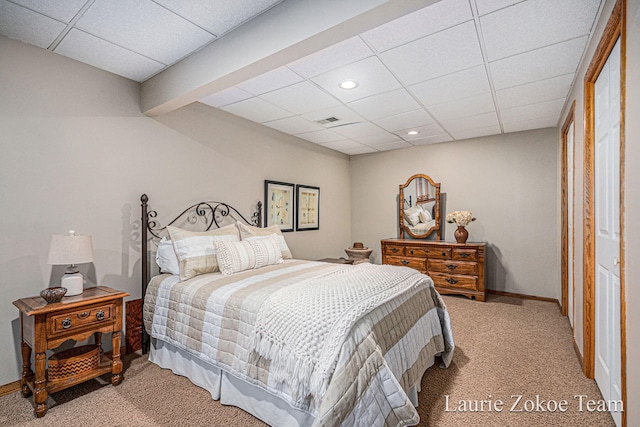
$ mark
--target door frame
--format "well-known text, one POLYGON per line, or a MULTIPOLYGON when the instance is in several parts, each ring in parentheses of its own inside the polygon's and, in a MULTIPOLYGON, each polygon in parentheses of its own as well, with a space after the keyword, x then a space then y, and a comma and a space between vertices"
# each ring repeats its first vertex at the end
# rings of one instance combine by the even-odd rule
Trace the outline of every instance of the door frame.
MULTIPOLYGON (((561 314, 568 317, 568 294, 569 286, 572 286, 574 291, 573 295, 575 296, 575 289, 574 285, 575 277, 574 273, 572 283, 569 283, 569 268, 573 268, 573 259, 569 260, 569 241, 574 247, 575 226, 572 230, 572 236, 569 240, 568 219, 568 201, 569 191, 574 192, 575 185, 575 181, 572 189, 568 189, 568 170, 567 166, 568 160, 568 144, 569 128, 573 123, 573 149, 575 154, 575 116, 576 101, 574 100, 567 116, 561 130, 562 144, 562 150, 561 205, 562 212, 561 225, 561 275, 562 287, 561 314)), ((573 169, 575 172, 575 155, 573 157, 573 169)), ((573 197, 571 202, 575 205, 575 201, 573 197)), ((573 306, 575 312, 575 303, 573 306)))
MULTIPOLYGON (((621 381, 623 408, 626 408, 626 314, 625 291, 624 218, 624 194, 625 108, 626 38, 626 0, 617 0, 585 75, 584 82, 584 220, 583 228, 584 262, 583 274, 584 280, 583 288, 584 298, 583 304, 584 327, 583 372, 589 378, 594 379, 595 355, 595 213, 594 199, 595 145, 594 90, 595 82, 619 37, 621 45, 620 76, 621 91, 620 98, 620 205, 620 322, 621 344, 621 381)), ((626 426, 626 409, 622 414, 622 425, 626 426)))

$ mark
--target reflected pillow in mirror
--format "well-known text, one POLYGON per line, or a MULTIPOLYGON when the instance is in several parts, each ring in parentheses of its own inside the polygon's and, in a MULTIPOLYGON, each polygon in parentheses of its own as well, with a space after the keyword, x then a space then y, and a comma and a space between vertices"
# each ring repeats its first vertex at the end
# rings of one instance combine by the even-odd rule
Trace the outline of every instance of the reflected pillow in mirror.
POLYGON ((419 206, 415 206, 411 208, 404 210, 404 216, 407 222, 412 226, 413 226, 417 225, 420 221, 420 217, 419 215, 422 210, 419 206))
POLYGON ((421 223, 429 223, 431 220, 432 222, 432 216, 429 212, 424 210, 420 210, 419 215, 419 219, 421 223))
POLYGON ((434 209, 435 205, 435 201, 431 201, 429 202, 424 203, 420 205, 419 205, 424 211, 430 214, 432 219, 435 217, 434 209))

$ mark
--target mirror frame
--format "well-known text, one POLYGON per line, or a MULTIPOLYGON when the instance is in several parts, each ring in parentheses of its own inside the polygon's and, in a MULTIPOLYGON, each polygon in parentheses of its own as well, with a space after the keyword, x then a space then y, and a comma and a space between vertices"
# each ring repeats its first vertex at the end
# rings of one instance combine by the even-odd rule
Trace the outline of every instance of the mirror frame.
POLYGON ((414 238, 419 239, 426 239, 434 232, 436 232, 436 240, 441 240, 441 236, 440 205, 440 183, 437 183, 431 179, 428 175, 422 174, 415 174, 408 179, 405 183, 399 185, 399 223, 400 237, 405 239, 405 233, 414 238), (435 198, 430 200, 435 200, 434 210, 435 214, 435 225, 428 230, 425 234, 414 234, 404 223, 404 212, 405 208, 404 189, 408 187, 412 182, 413 180, 419 178, 425 178, 435 189, 435 198))

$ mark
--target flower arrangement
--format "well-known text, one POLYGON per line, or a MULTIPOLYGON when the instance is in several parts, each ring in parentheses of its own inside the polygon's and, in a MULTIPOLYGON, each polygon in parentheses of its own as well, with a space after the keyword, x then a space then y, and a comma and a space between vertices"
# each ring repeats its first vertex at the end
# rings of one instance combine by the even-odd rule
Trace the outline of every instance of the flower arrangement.
POLYGON ((476 220, 470 211, 454 211, 447 214, 446 219, 447 223, 454 223, 459 226, 466 226, 472 221, 476 220))

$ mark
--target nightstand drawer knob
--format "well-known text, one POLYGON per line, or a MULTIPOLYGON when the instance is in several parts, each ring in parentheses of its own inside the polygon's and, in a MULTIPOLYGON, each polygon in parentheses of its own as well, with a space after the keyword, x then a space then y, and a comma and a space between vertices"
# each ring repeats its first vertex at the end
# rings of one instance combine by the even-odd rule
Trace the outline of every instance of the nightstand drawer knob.
POLYGON ((453 270, 457 268, 457 265, 448 264, 450 265, 446 265, 449 270, 453 270))
POLYGON ((404 265, 408 265, 409 263, 410 262, 406 260, 403 260, 400 262, 404 265))
POLYGON ((81 318, 85 318, 90 314, 87 312, 83 312, 78 315, 81 318))
POLYGON ((391 252, 396 253, 400 250, 396 248, 391 248, 391 252))
POLYGON ((62 325, 63 329, 67 329, 71 327, 72 323, 70 318, 66 318, 62 320, 62 325))
POLYGON ((468 253, 463 253, 459 255, 464 258, 467 258, 471 255, 468 253))
POLYGON ((96 315, 97 320, 100 321, 104 320, 105 316, 105 314, 103 310, 101 310, 97 312, 96 315))
POLYGON ((442 256, 446 256, 447 255, 446 252, 442 252, 442 256))
POLYGON ((414 250, 410 250, 409 252, 412 256, 414 254, 414 250))
POLYGON ((446 281, 451 284, 455 284, 458 283, 458 280, 450 278, 447 278, 446 281))

